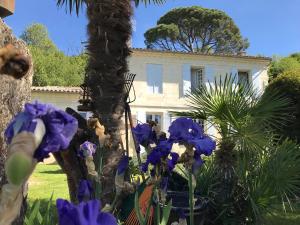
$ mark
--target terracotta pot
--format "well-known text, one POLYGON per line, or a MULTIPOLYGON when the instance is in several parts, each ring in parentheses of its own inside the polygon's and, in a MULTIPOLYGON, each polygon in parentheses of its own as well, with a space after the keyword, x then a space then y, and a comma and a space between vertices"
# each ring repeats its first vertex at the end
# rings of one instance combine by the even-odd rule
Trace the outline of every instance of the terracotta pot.
POLYGON ((15 0, 0 0, 0 17, 3 18, 10 15, 14 13, 15 5, 15 0))

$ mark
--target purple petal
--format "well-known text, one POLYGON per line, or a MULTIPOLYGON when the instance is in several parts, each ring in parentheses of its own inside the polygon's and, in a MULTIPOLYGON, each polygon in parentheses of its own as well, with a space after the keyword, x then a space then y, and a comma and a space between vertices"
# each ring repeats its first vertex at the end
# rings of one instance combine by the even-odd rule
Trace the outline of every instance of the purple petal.
POLYGON ((78 153, 79 151, 79 156, 83 158, 84 158, 88 156, 93 156, 93 154, 95 154, 97 146, 95 144, 88 141, 86 141, 82 144, 81 144, 78 153))
POLYGON ((116 225, 118 224, 116 219, 113 215, 109 213, 101 212, 98 217, 98 220, 97 221, 99 225, 116 225))
POLYGON ((171 154, 170 152, 171 159, 169 159, 167 160, 168 170, 169 171, 171 172, 175 167, 177 163, 179 156, 177 153, 172 152, 171 154))
POLYGON ((146 147, 150 144, 156 142, 156 135, 152 128, 149 124, 138 124, 137 126, 132 129, 132 130, 139 145, 146 147))
POLYGON ((162 155, 160 151, 158 150, 160 149, 154 148, 148 156, 147 159, 152 165, 156 165, 161 162, 161 159, 162 155))
POLYGON ((65 200, 59 199, 57 201, 57 207, 59 219, 59 225, 117 225, 117 222, 115 218, 111 214, 107 213, 101 212, 101 205, 100 201, 96 200, 92 200, 87 202, 83 202, 77 205, 72 204, 65 200))
POLYGON ((174 141, 175 142, 186 142, 192 139, 197 138, 201 138, 203 135, 203 130, 198 123, 194 122, 193 120, 189 118, 181 117, 172 122, 171 126, 169 127, 170 139, 174 141))
POLYGON ((196 174, 200 168, 204 163, 204 162, 201 157, 200 154, 199 155, 196 151, 194 154, 194 162, 192 166, 192 170, 193 174, 196 174))
POLYGON ((93 196, 93 190, 91 181, 87 180, 80 180, 78 189, 77 198, 79 202, 91 200, 93 196))
POLYGON ((129 163, 129 157, 127 156, 123 156, 119 163, 117 170, 117 173, 118 175, 124 173, 128 167, 129 163))
POLYGON ((194 146, 196 150, 199 154, 203 154, 207 156, 211 155, 213 151, 216 147, 216 142, 209 137, 205 136, 204 138, 200 139, 194 139, 189 141, 188 143, 194 145, 194 146))

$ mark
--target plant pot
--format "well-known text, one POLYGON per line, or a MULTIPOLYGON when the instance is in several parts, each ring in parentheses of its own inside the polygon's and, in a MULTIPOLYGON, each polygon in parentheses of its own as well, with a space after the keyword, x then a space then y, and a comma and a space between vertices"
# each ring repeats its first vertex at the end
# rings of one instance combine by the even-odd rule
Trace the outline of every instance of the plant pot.
POLYGON ((15 9, 15 0, 0 0, 0 17, 3 18, 13 14, 15 9))
MULTIPOLYGON (((167 194, 167 201, 168 203, 171 199, 172 200, 172 204, 171 211, 168 223, 168 225, 179 220, 179 210, 183 210, 183 212, 185 215, 189 224, 190 209, 189 206, 189 194, 188 192, 168 191, 167 194)), ((202 214, 202 212, 206 209, 208 202, 205 198, 201 198, 199 195, 195 195, 196 200, 194 208, 194 220, 197 225, 197 221, 200 221, 202 214)), ((154 205, 157 206, 157 201, 154 195, 154 205)), ((163 206, 162 202, 161 204, 160 202, 160 208, 162 211, 163 206)))

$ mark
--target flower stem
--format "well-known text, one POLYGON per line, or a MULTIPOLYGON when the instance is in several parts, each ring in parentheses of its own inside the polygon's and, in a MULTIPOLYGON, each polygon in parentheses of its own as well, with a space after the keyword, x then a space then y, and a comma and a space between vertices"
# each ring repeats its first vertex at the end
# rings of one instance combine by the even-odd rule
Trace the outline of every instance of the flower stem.
POLYGON ((190 215, 190 225, 194 225, 194 190, 193 183, 193 179, 192 175, 193 177, 192 171, 189 171, 189 199, 190 215))

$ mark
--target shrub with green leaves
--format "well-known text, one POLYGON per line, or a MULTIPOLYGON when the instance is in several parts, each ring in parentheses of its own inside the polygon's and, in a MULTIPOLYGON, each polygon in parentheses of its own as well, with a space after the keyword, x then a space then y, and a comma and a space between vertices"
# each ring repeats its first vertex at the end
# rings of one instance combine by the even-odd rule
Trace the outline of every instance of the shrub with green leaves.
POLYGON ((298 69, 291 70, 284 72, 271 82, 267 88, 265 92, 270 92, 277 91, 288 98, 291 102, 291 106, 290 110, 292 116, 283 129, 279 130, 279 133, 286 137, 298 140, 298 143, 300 143, 300 68, 298 69))

